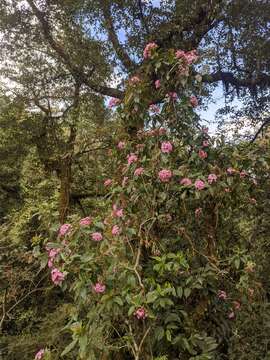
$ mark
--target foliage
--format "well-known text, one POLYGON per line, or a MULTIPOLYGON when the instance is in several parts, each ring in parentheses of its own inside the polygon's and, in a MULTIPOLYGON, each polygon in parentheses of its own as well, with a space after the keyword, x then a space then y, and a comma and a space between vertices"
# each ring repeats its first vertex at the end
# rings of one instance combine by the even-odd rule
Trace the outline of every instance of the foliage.
MULTIPOLYGON (((261 283, 262 279, 257 268, 257 250, 250 251, 257 227, 260 212, 259 205, 265 195, 264 190, 268 185, 269 155, 261 144, 230 146, 209 137, 206 129, 196 129, 197 121, 188 96, 183 95, 180 102, 172 95, 168 95, 159 114, 149 116, 149 130, 140 129, 135 136, 133 131, 125 138, 116 137, 110 164, 112 182, 108 188, 108 199, 105 206, 110 209, 106 216, 102 210, 94 216, 90 225, 82 226, 77 221, 71 222, 72 230, 60 232, 58 242, 48 243, 49 248, 59 249, 60 253, 53 261, 54 266, 65 275, 64 287, 69 286, 73 293, 77 311, 71 320, 70 329, 73 335, 73 341, 64 351, 63 355, 70 351, 82 358, 150 359, 157 357, 179 358, 196 360, 224 358, 230 354, 238 327, 242 335, 242 320, 238 326, 238 318, 245 316, 265 297, 265 290, 261 283), (167 130, 157 125, 165 126, 167 130)), ((145 85, 141 79, 134 84, 131 78, 129 91, 119 114, 122 119, 147 117, 143 103, 145 85)), ((150 61, 160 70, 159 62, 169 66, 170 60, 164 61, 164 54, 155 50, 150 61)), ((193 82, 185 72, 183 90, 193 82)), ((267 356, 266 347, 259 356, 267 356)), ((233 350, 231 358, 238 352, 233 350)), ((176 61, 181 66, 181 59, 176 61)))

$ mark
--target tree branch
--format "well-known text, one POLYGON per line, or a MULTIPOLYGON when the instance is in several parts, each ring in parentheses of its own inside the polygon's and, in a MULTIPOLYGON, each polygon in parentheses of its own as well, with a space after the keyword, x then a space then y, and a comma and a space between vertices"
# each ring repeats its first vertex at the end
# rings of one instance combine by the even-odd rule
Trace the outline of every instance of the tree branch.
POLYGON ((108 33, 108 35, 109 39, 112 44, 115 51, 119 59, 123 65, 128 71, 133 71, 136 67, 136 63, 133 62, 127 53, 123 48, 123 47, 120 43, 114 27, 111 11, 111 3, 108 1, 102 1, 101 4, 105 22, 105 27, 108 33))
POLYGON ((214 83, 220 81, 234 86, 237 88, 248 88, 252 91, 257 87, 265 88, 270 86, 270 76, 266 74, 260 74, 255 78, 248 78, 242 79, 235 77, 234 73, 228 72, 216 71, 218 72, 208 75, 204 75, 202 81, 208 83, 214 83))
POLYGON ((264 128, 270 124, 270 117, 266 119, 262 124, 254 136, 251 141, 251 143, 255 142, 255 141, 264 128))
POLYGON ((83 83, 94 91, 102 95, 120 98, 124 98, 124 93, 120 90, 103 85, 94 84, 83 71, 83 70, 75 66, 71 61, 69 56, 60 44, 56 42, 51 33, 51 30, 48 22, 46 19, 45 14, 40 11, 35 4, 33 0, 27 0, 28 3, 32 10, 34 14, 37 18, 40 24, 45 38, 53 50, 57 53, 58 57, 62 60, 76 80, 81 83, 83 83))

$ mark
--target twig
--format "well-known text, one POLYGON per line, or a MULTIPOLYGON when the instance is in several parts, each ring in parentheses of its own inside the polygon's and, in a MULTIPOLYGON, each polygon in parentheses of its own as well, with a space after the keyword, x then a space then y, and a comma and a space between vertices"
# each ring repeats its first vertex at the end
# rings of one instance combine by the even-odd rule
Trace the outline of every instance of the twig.
POLYGON ((3 312, 2 317, 0 321, 0 334, 2 331, 2 326, 6 316, 6 303, 7 291, 7 287, 4 292, 4 297, 2 306, 2 310, 3 312))
POLYGON ((149 327, 144 334, 140 342, 139 347, 137 353, 136 360, 139 360, 139 356, 141 351, 142 346, 144 342, 144 341, 146 338, 151 328, 152 327, 149 327))
POLYGON ((259 134, 260 134, 264 127, 270 124, 270 117, 266 119, 262 124, 252 139, 251 142, 252 143, 256 140, 259 134))

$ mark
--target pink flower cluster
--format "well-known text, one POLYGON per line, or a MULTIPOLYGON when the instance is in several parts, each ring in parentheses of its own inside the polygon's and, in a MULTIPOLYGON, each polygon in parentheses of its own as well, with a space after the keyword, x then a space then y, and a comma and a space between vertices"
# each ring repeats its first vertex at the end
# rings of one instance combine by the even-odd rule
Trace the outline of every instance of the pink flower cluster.
POLYGON ((61 225, 61 226, 59 230, 59 234, 60 236, 64 236, 68 234, 71 230, 72 228, 71 224, 65 224, 61 225))
POLYGON ((150 43, 148 43, 145 48, 143 52, 143 55, 145 59, 151 58, 152 52, 152 50, 156 49, 159 46, 156 43, 152 42, 150 43))
POLYGON ((195 211, 195 215, 197 218, 201 216, 202 212, 202 208, 197 208, 195 211))
POLYGON ((108 187, 112 184, 112 180, 110 179, 106 179, 104 182, 104 186, 107 187, 108 187))
POLYGON ((121 230, 119 226, 118 225, 114 225, 112 229, 112 235, 114 236, 118 236, 121 232, 121 230))
POLYGON ((63 281, 65 277, 65 274, 56 268, 54 268, 51 272, 51 278, 54 284, 57 285, 61 285, 61 284, 63 281))
POLYGON ((60 248, 50 248, 52 249, 47 248, 49 260, 48 258, 48 267, 51 268, 53 267, 53 264, 57 256, 60 252, 60 248))
POLYGON ((217 181, 217 176, 214 174, 209 174, 208 177, 208 183, 211 184, 217 181))
POLYGON ((97 282, 94 286, 93 284, 93 288, 92 286, 94 292, 97 293, 104 293, 106 289, 106 286, 103 284, 99 282, 97 282))
POLYGON ((143 174, 144 172, 144 168, 142 167, 137 168, 134 172, 134 176, 138 177, 139 176, 143 174))
POLYGON ((175 54, 176 58, 181 59, 183 59, 186 64, 187 62, 188 66, 197 61, 198 57, 196 50, 193 50, 186 52, 182 50, 177 50, 175 54))
POLYGON ((144 320, 147 316, 146 310, 142 307, 138 308, 134 314, 137 318, 138 319, 142 319, 144 320))
POLYGON ((161 87, 161 82, 159 79, 155 81, 155 88, 158 89, 161 87))
POLYGON ((111 98, 108 105, 110 109, 111 108, 112 108, 120 104, 121 102, 121 100, 117 98, 111 98))
POLYGON ((160 171, 159 171, 158 175, 160 180, 162 181, 160 182, 169 182, 170 178, 171 180, 172 174, 171 170, 164 169, 160 171))
POLYGON ((203 147, 208 147, 209 146, 209 142, 206 140, 204 140, 202 144, 203 147))
POLYGON ((135 162, 137 162, 138 158, 136 154, 132 153, 127 156, 128 161, 128 165, 130 165, 135 162))
POLYGON ((226 292, 222 290, 219 290, 218 293, 218 298, 221 300, 226 300, 227 298, 228 297, 226 292))
POLYGON ((199 190, 203 190, 205 187, 205 182, 199 179, 197 180, 196 180, 194 184, 196 189, 199 190))
POLYGON ((178 97, 176 92, 170 92, 166 95, 173 101, 176 101, 178 97))
POLYGON ((99 232, 95 232, 91 234, 91 236, 92 240, 98 242, 102 240, 103 238, 102 234, 99 232))
POLYGON ((202 159, 206 159, 208 155, 204 150, 200 149, 198 153, 198 156, 202 159))
POLYGON ((169 142, 162 142, 161 147, 161 152, 164 153, 170 153, 173 149, 173 147, 171 143, 169 142))
POLYGON ((92 222, 91 218, 89 217, 84 217, 86 218, 82 218, 79 223, 80 225, 80 226, 84 227, 85 226, 89 226, 92 222))
POLYGON ((120 150, 124 149, 125 147, 125 142, 121 141, 117 144, 117 148, 120 150))
POLYGON ((237 173, 237 170, 231 167, 230 166, 227 170, 227 172, 229 175, 233 175, 233 174, 237 173))
POLYGON ((181 178, 180 184, 186 186, 192 185, 192 181, 188 178, 183 178, 182 180, 181 178))
POLYGON ((124 215, 123 208, 118 208, 116 204, 113 205, 113 209, 112 216, 115 217, 122 218, 124 215))
POLYGON ((35 358, 33 359, 38 360, 44 359, 43 358, 45 354, 45 349, 41 349, 35 354, 35 358))

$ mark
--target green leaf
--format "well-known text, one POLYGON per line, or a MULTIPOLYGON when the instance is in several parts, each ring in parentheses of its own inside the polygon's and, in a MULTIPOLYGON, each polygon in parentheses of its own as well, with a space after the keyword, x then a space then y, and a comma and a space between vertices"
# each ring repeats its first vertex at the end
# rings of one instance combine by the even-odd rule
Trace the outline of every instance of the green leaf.
POLYGON ((160 326, 156 328, 155 333, 155 338, 159 341, 163 338, 165 333, 164 329, 160 326))
POLYGON ((62 357, 71 351, 76 345, 78 341, 78 338, 75 339, 65 348, 61 354, 61 358, 62 357))
POLYGON ((191 289, 189 288, 185 288, 184 293, 185 298, 188 298, 189 297, 191 293, 191 289))
POLYGON ((167 328, 166 333, 166 337, 169 342, 171 342, 172 339, 171 334, 171 333, 167 328))
POLYGON ((119 306, 123 306, 124 305, 123 300, 119 297, 115 297, 114 300, 114 302, 118 304, 119 306))

